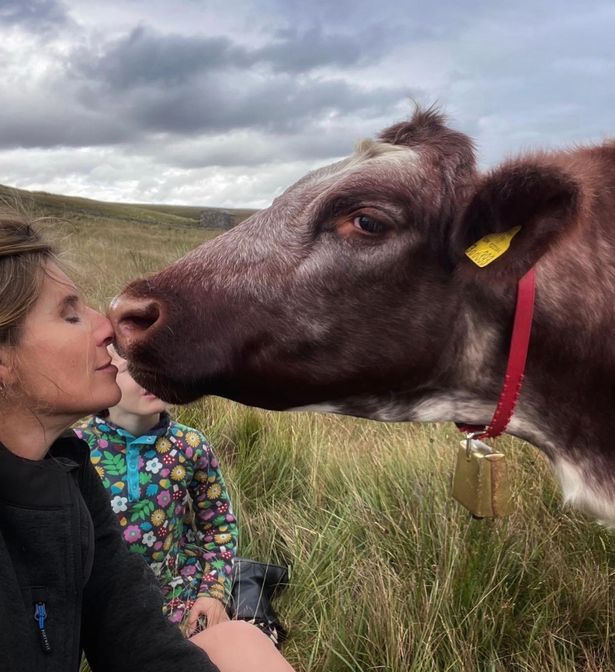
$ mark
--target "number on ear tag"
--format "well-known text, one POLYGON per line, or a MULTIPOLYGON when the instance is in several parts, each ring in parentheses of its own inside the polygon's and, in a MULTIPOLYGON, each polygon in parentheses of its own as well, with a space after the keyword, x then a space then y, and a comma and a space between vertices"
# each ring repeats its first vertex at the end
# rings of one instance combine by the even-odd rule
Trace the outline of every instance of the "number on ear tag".
POLYGON ((452 490, 453 497, 477 518, 486 518, 501 517, 507 515, 510 510, 510 491, 505 456, 501 453, 496 453, 485 443, 472 439, 462 440, 457 456, 456 468, 453 479, 452 490))
POLYGON ((504 254, 509 248, 512 240, 517 233, 521 230, 521 226, 518 225, 505 232, 495 233, 488 234, 476 242, 466 249, 465 254, 469 258, 478 266, 482 268, 488 265, 504 254))

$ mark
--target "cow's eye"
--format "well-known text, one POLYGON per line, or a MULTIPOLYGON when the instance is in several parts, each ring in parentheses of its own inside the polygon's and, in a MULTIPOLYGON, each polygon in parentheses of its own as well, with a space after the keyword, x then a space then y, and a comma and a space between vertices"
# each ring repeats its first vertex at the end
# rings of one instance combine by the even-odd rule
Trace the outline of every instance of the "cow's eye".
POLYGON ((358 215, 353 218, 353 226, 365 233, 374 235, 379 234, 384 232, 386 228, 383 223, 367 215, 358 215))

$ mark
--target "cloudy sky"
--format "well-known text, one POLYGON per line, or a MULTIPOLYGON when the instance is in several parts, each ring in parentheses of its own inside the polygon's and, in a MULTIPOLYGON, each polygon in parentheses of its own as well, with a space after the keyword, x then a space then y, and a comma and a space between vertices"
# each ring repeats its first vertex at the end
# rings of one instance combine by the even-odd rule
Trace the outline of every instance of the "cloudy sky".
POLYGON ((615 136, 615 2, 607 0, 279 0, 0 0, 0 184, 115 201, 175 203, 232 207, 262 207, 307 170, 348 154, 356 141, 408 116, 413 100, 427 105, 438 101, 455 126, 474 136, 485 168, 528 147, 564 145, 615 136))

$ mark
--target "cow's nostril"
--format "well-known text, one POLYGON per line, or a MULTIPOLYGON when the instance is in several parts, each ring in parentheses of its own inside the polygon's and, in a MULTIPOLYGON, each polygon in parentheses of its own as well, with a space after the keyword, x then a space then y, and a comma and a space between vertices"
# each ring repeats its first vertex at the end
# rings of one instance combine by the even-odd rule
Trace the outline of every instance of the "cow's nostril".
POLYGON ((131 306, 117 316, 117 327, 120 331, 132 333, 144 332, 151 328, 160 318, 161 313, 159 304, 153 300, 147 303, 131 306))

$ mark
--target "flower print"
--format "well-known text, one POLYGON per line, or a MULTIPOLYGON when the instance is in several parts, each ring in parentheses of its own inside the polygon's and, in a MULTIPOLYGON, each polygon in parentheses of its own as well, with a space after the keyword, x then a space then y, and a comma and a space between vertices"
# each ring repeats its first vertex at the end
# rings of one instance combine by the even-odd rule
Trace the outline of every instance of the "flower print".
POLYGON ((127 510, 127 498, 118 495, 111 499, 111 505, 113 512, 117 514, 123 512, 127 510))
POLYGON ((159 576, 162 566, 162 562, 155 562, 150 564, 150 567, 154 573, 158 576, 159 576))
POLYGON ((158 452, 163 454, 168 452, 172 448, 172 444, 166 437, 162 437, 157 440, 156 444, 156 448, 158 452))
POLYGON ((171 501, 171 496, 169 492, 165 490, 158 494, 156 500, 159 506, 164 507, 168 506, 168 505, 171 501))
POLYGON ((195 432, 188 432, 185 436, 185 440, 188 444, 189 446, 193 447, 197 447, 201 442, 199 435, 195 432))
POLYGON ((209 592, 211 597, 216 599, 223 600, 224 596, 224 589, 220 586, 216 584, 216 585, 211 586, 209 592))
POLYGON ((142 535, 141 531, 138 525, 130 525, 124 530, 123 535, 125 540, 130 543, 136 542, 140 540, 142 535))
POLYGON ((157 509, 152 512, 151 517, 151 521, 154 526, 159 526, 163 524, 166 518, 165 512, 160 509, 157 509))
POLYGON ((109 446, 109 442, 107 440, 103 439, 99 439, 98 444, 100 448, 106 448, 109 446))
POLYGON ((155 534, 160 543, 160 547, 162 550, 163 546, 163 540, 165 540, 167 536, 168 532, 167 528, 165 527, 157 527, 154 531, 155 534))
POLYGON ((231 541, 232 538, 230 533, 222 533, 214 535, 214 540, 216 544, 221 545, 226 544, 231 541))
POLYGON ((145 467, 146 471, 156 474, 162 469, 162 464, 157 457, 147 461, 145 467))
POLYGON ((99 465, 95 466, 95 468, 98 475, 101 479, 104 479, 105 475, 105 473, 104 468, 99 465))
POLYGON ((185 477, 186 471, 184 467, 180 465, 176 465, 171 472, 171 478, 174 480, 179 481, 181 480, 185 477))
POLYGON ((197 471, 196 470, 195 476, 196 480, 200 482, 203 482, 207 480, 207 473, 201 470, 197 471))
POLYGON ((222 491, 220 485, 217 483, 213 483, 207 490, 207 497, 211 500, 217 500, 220 496, 222 491))
POLYGON ((142 542, 148 547, 152 547, 156 540, 156 536, 150 531, 143 535, 142 542))
POLYGON ((183 568, 182 573, 183 575, 188 576, 192 576, 196 573, 196 569, 195 565, 188 565, 183 568))
POLYGON ((181 576, 177 576, 172 579, 172 580, 168 582, 168 585, 173 588, 178 587, 176 586, 182 585, 183 581, 182 577, 181 576))

